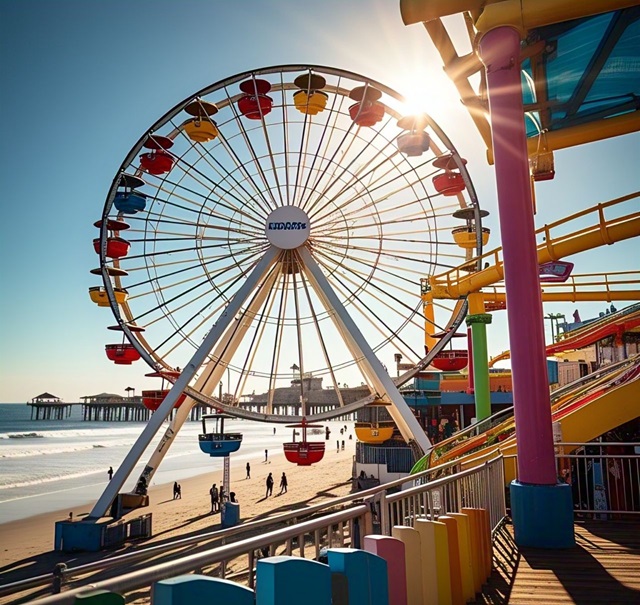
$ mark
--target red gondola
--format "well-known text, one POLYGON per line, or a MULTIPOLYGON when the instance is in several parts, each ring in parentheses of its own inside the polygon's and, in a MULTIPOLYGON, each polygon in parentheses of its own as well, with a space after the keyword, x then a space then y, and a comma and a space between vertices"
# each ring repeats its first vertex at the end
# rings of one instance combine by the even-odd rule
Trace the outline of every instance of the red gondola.
POLYGON ((108 359, 119 365, 129 365, 140 359, 141 355, 132 344, 124 344, 111 344, 105 345, 105 351, 108 359))
MULTIPOLYGON (((145 375, 148 377, 158 377, 162 378, 162 382, 161 389, 155 390, 142 390, 142 397, 143 405, 148 409, 152 411, 156 411, 162 403, 167 395, 170 391, 170 388, 165 388, 165 379, 169 384, 172 382, 169 378, 177 379, 180 375, 180 371, 170 370, 163 370, 145 375)), ((186 393, 182 393, 178 398, 173 408, 178 408, 186 400, 186 393)))
POLYGON ((165 151, 173 146, 173 141, 167 137, 156 135, 152 135, 144 142, 144 147, 151 150, 151 152, 140 155, 140 164, 143 170, 154 175, 160 175, 169 172, 172 168, 175 160, 173 156, 165 151))
POLYGON ((349 97, 357 102, 349 107, 349 113, 352 120, 359 126, 366 127, 370 127, 381 121, 385 113, 385 106, 378 102, 382 95, 381 91, 371 86, 361 86, 355 88, 350 92, 349 97))
POLYGON ((442 371, 459 371, 466 367, 468 363, 468 350, 446 350, 439 353, 431 362, 433 366, 442 371))
MULTIPOLYGON (((106 256, 109 258, 120 258, 124 257, 128 254, 130 247, 130 243, 125 239, 117 237, 109 237, 107 240, 106 256)), ((93 243, 94 249, 97 254, 100 254, 100 238, 94 238, 93 243)))
POLYGON ((445 196, 451 196, 456 195, 464 190, 465 186, 463 178, 461 174, 457 172, 445 172, 445 173, 437 175, 433 178, 433 184, 436 190, 437 191, 445 196))
POLYGON ((271 90, 271 85, 268 81, 260 79, 252 79, 242 82, 239 86, 241 91, 245 93, 238 101, 238 109, 247 119, 259 120, 270 112, 274 101, 266 94, 271 90))
MULTIPOLYGON (((322 425, 314 425, 308 424, 305 418, 302 418, 301 424, 287 425, 287 428, 302 428, 302 439, 298 442, 294 441, 283 444, 284 453, 287 460, 300 466, 308 466, 318 462, 323 458, 325 450, 325 442, 311 442, 307 441, 307 428, 322 428, 322 425)), ((294 440, 295 438, 295 430, 294 432, 294 440)))

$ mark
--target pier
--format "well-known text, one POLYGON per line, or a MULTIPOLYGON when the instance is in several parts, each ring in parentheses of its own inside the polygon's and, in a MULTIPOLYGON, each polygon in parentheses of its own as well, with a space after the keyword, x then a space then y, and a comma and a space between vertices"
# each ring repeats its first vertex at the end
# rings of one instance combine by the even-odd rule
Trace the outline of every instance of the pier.
POLYGON ((34 397, 28 404, 31 408, 31 419, 40 420, 60 420, 70 416, 73 404, 65 403, 59 398, 47 392, 34 397))

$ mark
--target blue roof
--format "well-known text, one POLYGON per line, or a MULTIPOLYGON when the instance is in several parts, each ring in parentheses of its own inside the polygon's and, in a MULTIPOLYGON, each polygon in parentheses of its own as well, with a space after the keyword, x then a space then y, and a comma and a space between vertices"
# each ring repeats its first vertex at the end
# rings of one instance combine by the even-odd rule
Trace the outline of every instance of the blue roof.
POLYGON ((523 46, 523 53, 540 46, 540 50, 523 63, 523 83, 525 111, 529 110, 526 122, 528 136, 537 136, 541 130, 553 131, 637 111, 640 107, 640 6, 629 8, 531 30, 523 46))

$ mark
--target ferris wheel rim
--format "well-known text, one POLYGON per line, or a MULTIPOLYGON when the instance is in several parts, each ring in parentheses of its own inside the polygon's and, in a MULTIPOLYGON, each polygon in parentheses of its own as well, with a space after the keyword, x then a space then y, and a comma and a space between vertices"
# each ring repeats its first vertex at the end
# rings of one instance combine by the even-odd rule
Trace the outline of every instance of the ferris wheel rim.
MULTIPOLYGON (((202 89, 176 105, 159 119, 152 126, 138 141, 127 155, 114 178, 103 209, 103 218, 100 230, 101 245, 107 237, 107 223, 120 182, 133 160, 143 147, 144 143, 156 130, 169 122, 183 110, 188 103, 223 87, 229 86, 248 78, 278 72, 286 73, 298 71, 320 71, 340 76, 344 75, 371 84, 397 100, 404 98, 392 89, 377 81, 349 71, 317 65, 304 65, 290 64, 251 70, 218 81, 202 89)), ((145 337, 135 334, 127 328, 131 318, 127 316, 127 307, 124 307, 126 317, 123 318, 118 304, 115 299, 114 289, 122 286, 119 276, 112 280, 106 269, 109 261, 101 254, 101 264, 103 281, 112 310, 122 330, 129 341, 139 352, 147 364, 153 369, 170 368, 162 357, 157 358, 148 350, 154 347, 141 345, 145 337)), ((446 144, 446 149, 458 158, 458 163, 462 164, 459 154, 449 139, 434 121, 428 116, 428 124, 437 134, 440 140, 446 144)), ((467 189, 472 205, 477 206, 477 200, 473 186, 467 172, 463 168, 462 173, 466 181, 467 189)), ((280 422, 278 415, 266 415, 265 421, 280 422)), ((416 367, 426 367, 427 355, 419 361, 416 367)), ((463 316, 456 319, 455 329, 465 320, 463 316)), ((482 226, 478 215, 477 228, 481 233, 482 226)), ((309 415, 306 417, 321 419, 322 415, 309 415)), ((446 345, 448 338, 442 339, 442 346, 446 345)), ((334 416, 345 412, 337 410, 334 416)), ((119 262, 114 260, 113 265, 118 266, 119 262)), ((374 266, 370 273, 376 272, 374 266)), ((403 384, 411 378, 407 377, 403 384)), ((437 351, 430 351, 435 355, 437 351)), ((479 251, 481 254, 481 241, 479 251)))

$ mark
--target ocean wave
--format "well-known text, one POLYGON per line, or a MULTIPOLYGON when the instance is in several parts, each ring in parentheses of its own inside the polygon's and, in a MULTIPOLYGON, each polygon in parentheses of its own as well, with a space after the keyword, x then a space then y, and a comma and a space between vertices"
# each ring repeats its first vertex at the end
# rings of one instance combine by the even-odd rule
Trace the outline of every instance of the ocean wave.
POLYGON ((0 458, 21 458, 37 456, 43 456, 70 453, 89 450, 116 447, 131 446, 131 442, 114 442, 107 445, 101 444, 79 444, 67 446, 57 446, 49 444, 37 449, 20 449, 0 448, 0 458))
POLYGON ((34 432, 28 433, 10 433, 0 436, 0 438, 15 439, 43 438, 44 435, 34 432))

